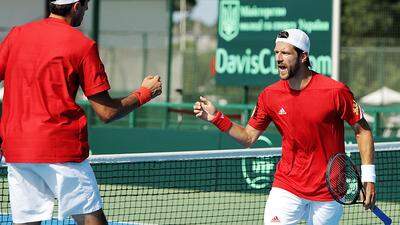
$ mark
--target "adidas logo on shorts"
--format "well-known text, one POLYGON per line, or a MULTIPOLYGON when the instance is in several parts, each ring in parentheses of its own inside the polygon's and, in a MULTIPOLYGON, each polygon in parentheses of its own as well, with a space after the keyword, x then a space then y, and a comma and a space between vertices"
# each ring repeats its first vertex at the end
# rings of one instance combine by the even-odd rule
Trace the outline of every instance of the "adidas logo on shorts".
POLYGON ((274 216, 271 220, 270 222, 273 223, 280 223, 280 221, 278 217, 276 216, 274 216))

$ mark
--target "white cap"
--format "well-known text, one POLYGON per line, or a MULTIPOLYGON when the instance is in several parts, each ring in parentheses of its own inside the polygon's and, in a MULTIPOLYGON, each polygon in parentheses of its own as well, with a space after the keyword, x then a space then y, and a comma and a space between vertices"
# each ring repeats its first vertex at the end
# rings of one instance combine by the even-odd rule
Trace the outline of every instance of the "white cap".
POLYGON ((56 1, 51 1, 52 4, 61 5, 63 5, 75 3, 79 1, 80 0, 54 0, 56 1))
POLYGON ((287 38, 281 37, 278 36, 275 42, 275 43, 279 42, 283 42, 288 43, 304 51, 305 52, 309 53, 310 49, 310 41, 308 35, 303 31, 299 29, 288 29, 281 32, 287 32, 287 38))

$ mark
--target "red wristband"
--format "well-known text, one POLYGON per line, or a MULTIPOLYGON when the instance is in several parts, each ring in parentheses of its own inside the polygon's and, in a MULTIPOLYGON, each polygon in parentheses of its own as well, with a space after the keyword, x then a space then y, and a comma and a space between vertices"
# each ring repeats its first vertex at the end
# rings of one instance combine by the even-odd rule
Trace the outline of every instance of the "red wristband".
POLYGON ((137 98, 139 102, 139 106, 140 106, 146 103, 151 100, 152 92, 151 90, 145 87, 141 87, 133 93, 137 98))
POLYGON ((218 111, 215 115, 214 119, 211 121, 217 128, 223 132, 226 132, 231 128, 232 124, 231 120, 226 116, 224 116, 222 112, 218 111))

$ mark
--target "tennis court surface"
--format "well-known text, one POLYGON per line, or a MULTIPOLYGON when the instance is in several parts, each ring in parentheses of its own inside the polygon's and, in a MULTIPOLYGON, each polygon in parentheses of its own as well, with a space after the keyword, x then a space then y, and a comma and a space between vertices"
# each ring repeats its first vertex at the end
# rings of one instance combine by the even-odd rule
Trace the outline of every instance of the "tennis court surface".
MULTIPOLYGON (((90 159, 97 178, 104 203, 104 210, 111 225, 160 225, 164 224, 185 225, 189 224, 252 225, 263 224, 263 217, 264 205, 273 180, 275 165, 279 159, 280 152, 279 148, 269 148, 267 149, 254 149, 188 152, 136 154, 128 155, 112 155, 92 156, 90 159)), ((376 160, 378 181, 377 186, 378 198, 377 205, 392 218, 394 224, 400 224, 400 142, 376 143, 376 160)), ((359 225, 382 224, 370 211, 365 211, 361 205, 346 206, 341 225, 359 225)), ((11 224, 6 169, 3 164, 0 168, 0 225, 6 225, 11 224)), ((356 164, 360 165, 360 157, 355 145, 347 145, 346 149, 356 164)), ((71 221, 60 221, 52 220, 43 224, 75 224, 71 221)))

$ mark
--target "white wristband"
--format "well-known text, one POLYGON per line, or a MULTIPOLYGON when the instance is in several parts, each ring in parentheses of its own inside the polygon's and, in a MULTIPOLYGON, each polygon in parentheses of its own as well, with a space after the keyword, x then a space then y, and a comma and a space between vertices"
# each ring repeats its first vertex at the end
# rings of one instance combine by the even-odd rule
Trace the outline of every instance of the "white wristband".
POLYGON ((366 182, 371 182, 375 183, 376 182, 375 165, 361 165, 361 180, 363 183, 366 182))

